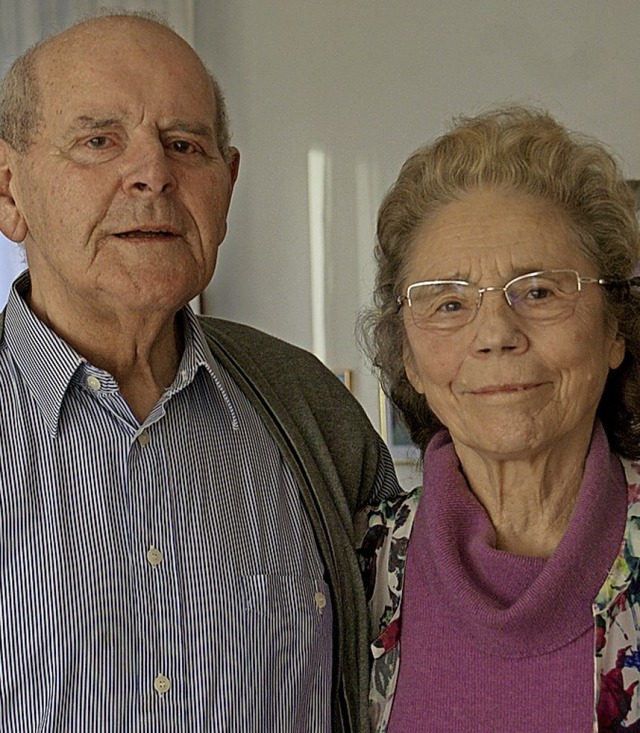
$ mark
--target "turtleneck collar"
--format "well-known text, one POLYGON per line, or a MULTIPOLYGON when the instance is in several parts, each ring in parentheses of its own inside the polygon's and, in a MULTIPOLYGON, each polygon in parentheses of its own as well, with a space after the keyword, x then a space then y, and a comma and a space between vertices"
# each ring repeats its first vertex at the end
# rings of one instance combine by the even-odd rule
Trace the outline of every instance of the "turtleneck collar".
POLYGON ((448 607, 474 642, 500 656, 519 657, 546 653, 567 644, 593 626, 592 605, 618 552, 623 535, 627 501, 624 472, 618 458, 611 453, 604 430, 598 422, 595 427, 584 471, 583 481, 569 525, 554 554, 548 559, 519 556, 497 550, 495 532, 488 516, 468 487, 448 432, 442 431, 434 437, 425 454, 424 493, 419 506, 413 543, 414 559, 425 572, 432 574, 448 607), (425 539, 416 542, 416 535, 425 539))

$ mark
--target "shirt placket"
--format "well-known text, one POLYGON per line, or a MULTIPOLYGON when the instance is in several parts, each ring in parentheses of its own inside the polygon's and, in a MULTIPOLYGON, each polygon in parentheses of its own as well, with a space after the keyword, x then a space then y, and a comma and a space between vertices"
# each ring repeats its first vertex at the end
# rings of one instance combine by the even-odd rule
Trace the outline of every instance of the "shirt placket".
POLYGON ((138 670, 142 709, 140 718, 145 721, 145 730, 154 733, 175 730, 176 724, 185 725, 184 717, 178 714, 186 709, 183 649, 181 634, 183 623, 175 552, 171 473, 166 458, 163 432, 158 422, 144 426, 136 435, 130 449, 129 470, 133 559, 133 595, 136 599, 138 633, 140 653, 138 670))

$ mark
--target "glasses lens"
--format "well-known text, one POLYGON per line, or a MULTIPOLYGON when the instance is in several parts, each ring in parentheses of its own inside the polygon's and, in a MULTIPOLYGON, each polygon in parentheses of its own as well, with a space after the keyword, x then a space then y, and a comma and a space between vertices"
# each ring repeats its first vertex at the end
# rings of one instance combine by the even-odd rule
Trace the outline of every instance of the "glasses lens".
POLYGON ((571 270, 554 270, 541 272, 516 278, 505 288, 507 297, 513 308, 523 317, 538 320, 551 320, 560 319, 572 315, 579 292, 579 285, 578 274, 571 270))
POLYGON ((420 283, 411 285, 408 289, 407 295, 409 299, 412 318, 417 327, 427 329, 439 329, 456 328, 465 324, 472 320, 475 314, 478 298, 478 289, 474 286, 459 282, 448 282, 420 283))

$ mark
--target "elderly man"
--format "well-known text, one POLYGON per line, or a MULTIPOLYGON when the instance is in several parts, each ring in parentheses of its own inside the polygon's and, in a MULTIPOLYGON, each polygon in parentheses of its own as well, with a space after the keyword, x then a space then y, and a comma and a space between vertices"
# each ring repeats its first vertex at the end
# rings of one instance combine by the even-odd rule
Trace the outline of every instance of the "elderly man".
POLYGON ((397 489, 386 451, 361 410, 336 378, 310 355, 245 326, 195 317, 186 304, 206 287, 213 273, 240 158, 229 144, 224 103, 218 87, 190 46, 165 26, 147 17, 114 14, 83 22, 38 45, 15 63, 4 82, 0 110, 0 230, 25 246, 30 271, 15 282, 0 327, 0 717, 5 731, 231 731, 239 733, 365 731, 368 676, 364 600, 352 545, 352 516, 365 499, 397 489))

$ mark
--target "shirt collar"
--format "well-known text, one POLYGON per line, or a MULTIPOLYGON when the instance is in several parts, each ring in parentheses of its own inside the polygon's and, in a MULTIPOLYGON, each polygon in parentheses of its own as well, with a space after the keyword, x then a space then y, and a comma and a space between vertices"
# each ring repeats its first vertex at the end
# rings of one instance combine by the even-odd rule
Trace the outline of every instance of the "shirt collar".
POLYGON ((204 368, 214 382, 224 402, 234 429, 239 425, 238 414, 230 394, 226 387, 222 368, 211 352, 204 333, 197 317, 188 305, 183 310, 184 338, 184 351, 179 368, 173 383, 168 391, 168 398, 192 382, 200 368, 204 368))
MULTIPOLYGON (((11 289, 4 315, 4 332, 0 331, 0 344, 7 348, 30 390, 52 435, 56 435, 63 401, 71 382, 80 377, 78 373, 84 370, 94 373, 101 371, 96 369, 36 316, 27 305, 26 299, 30 286, 30 272, 26 271, 16 279, 11 289)), ((202 366, 210 375, 221 395, 234 429, 238 428, 238 413, 226 388, 221 367, 212 354, 197 318, 190 307, 186 306, 183 310, 184 340, 185 347, 177 374, 165 397, 169 398, 191 383, 202 366)))
POLYGON ((61 339, 30 310, 25 300, 30 288, 30 278, 27 270, 14 283, 10 291, 5 313, 4 333, 3 340, 34 398, 52 435, 56 434, 61 406, 68 386, 77 371, 86 361, 65 342, 61 339))

